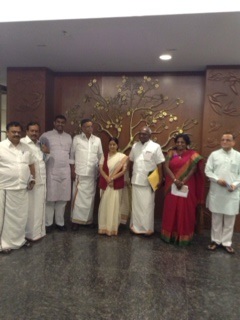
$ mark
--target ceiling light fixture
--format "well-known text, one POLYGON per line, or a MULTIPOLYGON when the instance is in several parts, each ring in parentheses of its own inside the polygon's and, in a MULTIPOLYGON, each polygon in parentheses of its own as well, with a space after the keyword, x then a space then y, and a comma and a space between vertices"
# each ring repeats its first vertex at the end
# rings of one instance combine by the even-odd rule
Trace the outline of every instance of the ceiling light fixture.
POLYGON ((165 61, 173 59, 171 58, 173 57, 169 54, 163 54, 159 56, 159 60, 160 59, 165 61))

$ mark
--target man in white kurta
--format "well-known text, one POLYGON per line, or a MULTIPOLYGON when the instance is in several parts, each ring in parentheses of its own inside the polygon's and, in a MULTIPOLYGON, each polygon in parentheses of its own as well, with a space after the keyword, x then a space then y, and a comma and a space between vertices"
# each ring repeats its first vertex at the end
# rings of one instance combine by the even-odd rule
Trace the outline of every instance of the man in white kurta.
POLYGON ((20 142, 21 134, 21 125, 17 122, 12 122, 7 125, 7 139, 1 142, 0 143, 0 252, 5 253, 10 253, 12 249, 17 249, 25 245, 29 247, 29 243, 25 239, 25 231, 28 215, 28 193, 27 189, 33 189, 35 181, 34 162, 34 158, 30 148, 26 145, 20 142))
POLYGON ((150 140, 151 132, 150 128, 146 127, 143 127, 139 134, 140 141, 134 144, 129 156, 130 162, 130 173, 133 165, 133 171, 131 180, 132 186, 132 213, 130 223, 130 228, 133 233, 138 234, 142 234, 148 236, 152 235, 154 232, 154 216, 155 198, 155 194, 152 189, 148 180, 148 174, 158 168, 161 177, 162 164, 165 160, 160 145, 150 140))
POLYGON ((240 153, 233 149, 235 144, 234 135, 227 133, 222 136, 221 143, 221 149, 211 153, 207 161, 205 169, 205 174, 210 180, 210 188, 207 200, 207 206, 212 213, 212 217, 211 238, 212 242, 208 247, 209 250, 214 250, 221 246, 229 253, 234 253, 234 250, 231 246, 235 220, 236 216, 239 212, 240 191, 238 187, 240 184, 240 153))
POLYGON ((70 151, 72 143, 72 137, 63 130, 66 123, 66 118, 62 115, 55 116, 54 125, 54 129, 43 134, 40 138, 40 140, 45 139, 49 147, 50 152, 46 165, 47 181, 46 224, 46 232, 48 233, 53 230, 54 214, 55 218, 56 228, 60 231, 66 231, 64 215, 67 202, 71 197, 71 175, 69 158, 70 156, 70 151))
POLYGON ((45 227, 45 217, 46 195, 46 175, 45 160, 44 162, 45 155, 48 151, 47 147, 39 142, 40 127, 38 123, 34 122, 30 122, 27 126, 26 137, 22 138, 21 141, 29 146, 34 154, 35 160, 34 167, 35 165, 35 187, 28 192, 28 218, 26 228, 26 239, 33 241, 39 240, 46 235, 45 227))
POLYGON ((83 119, 81 122, 82 133, 74 137, 71 152, 71 163, 72 175, 75 179, 73 187, 71 221, 72 219, 72 230, 75 231, 79 229, 79 225, 84 225, 89 226, 93 225, 93 217, 94 203, 96 188, 96 182, 98 175, 98 167, 99 161, 103 153, 101 141, 99 138, 92 134, 93 130, 93 122, 89 119, 83 119))

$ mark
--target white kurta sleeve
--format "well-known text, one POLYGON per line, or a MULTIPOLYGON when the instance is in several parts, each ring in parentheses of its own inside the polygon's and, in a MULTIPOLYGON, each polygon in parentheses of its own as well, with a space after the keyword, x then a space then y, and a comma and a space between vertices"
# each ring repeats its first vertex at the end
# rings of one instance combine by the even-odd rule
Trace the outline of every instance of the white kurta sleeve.
POLYGON ((214 159, 213 154, 210 154, 210 155, 208 159, 206 164, 205 171, 206 176, 211 180, 209 181, 216 182, 220 179, 219 178, 214 172, 214 159))
POLYGON ((159 149, 158 147, 155 155, 155 160, 157 165, 165 161, 165 158, 162 152, 160 145, 159 144, 159 149))
POLYGON ((98 149, 98 160, 100 160, 103 154, 102 146, 101 141, 100 139, 98 149))
POLYGON ((232 183, 232 185, 237 186, 235 187, 239 187, 240 185, 240 154, 238 153, 237 152, 236 161, 236 170, 234 180, 232 183))
POLYGON ((130 152, 129 156, 129 160, 133 162, 134 161, 134 157, 133 150, 134 146, 133 146, 130 152))

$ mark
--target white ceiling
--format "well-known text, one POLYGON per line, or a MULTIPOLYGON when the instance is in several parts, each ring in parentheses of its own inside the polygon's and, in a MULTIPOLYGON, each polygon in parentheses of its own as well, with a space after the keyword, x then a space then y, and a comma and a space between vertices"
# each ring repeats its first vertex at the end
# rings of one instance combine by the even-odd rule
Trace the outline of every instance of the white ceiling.
POLYGON ((240 12, 193 14, 157 16, 94 19, 15 22, 0 23, 0 84, 6 85, 6 67, 46 67, 57 72, 168 72, 191 71, 204 71, 208 65, 240 65, 240 12), (158 59, 159 55, 167 51, 172 53, 173 57, 171 61, 163 62, 158 59))

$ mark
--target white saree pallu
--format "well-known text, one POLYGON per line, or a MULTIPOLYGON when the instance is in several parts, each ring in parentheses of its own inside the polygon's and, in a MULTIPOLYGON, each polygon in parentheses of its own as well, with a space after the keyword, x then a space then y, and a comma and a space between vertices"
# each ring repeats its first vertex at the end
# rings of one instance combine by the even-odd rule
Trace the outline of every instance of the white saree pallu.
POLYGON ((34 241, 39 239, 45 236, 46 235, 45 228, 45 218, 46 196, 46 185, 42 184, 44 185, 35 185, 33 189, 33 190, 28 191, 29 201, 28 218, 26 228, 26 238, 34 241))
POLYGON ((130 224, 130 227, 133 232, 138 234, 152 234, 154 231, 154 208, 155 194, 152 190, 150 186, 142 186, 132 185, 132 212, 130 224))
POLYGON ((17 249, 24 245, 25 241, 25 230, 27 221, 28 213, 28 196, 26 188, 21 190, 0 190, 0 251, 7 249, 17 249))
POLYGON ((96 189, 96 182, 95 177, 77 176, 76 175, 76 180, 75 180, 73 188, 72 207, 71 219, 73 223, 84 224, 91 224, 93 221, 93 214, 94 204, 96 189))

